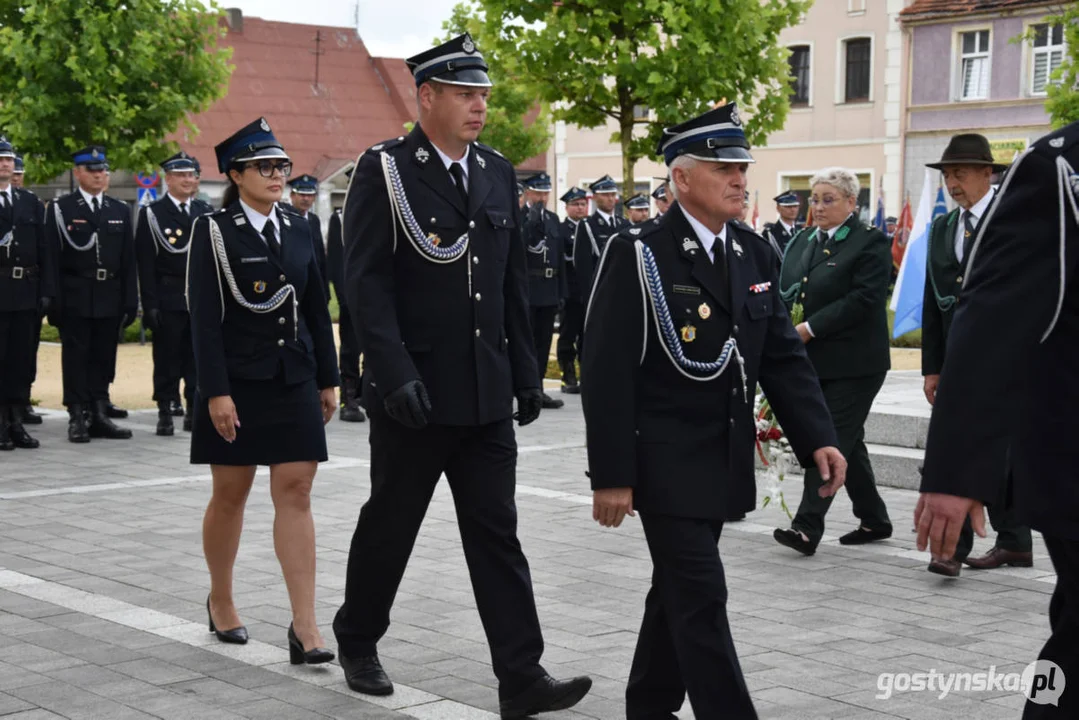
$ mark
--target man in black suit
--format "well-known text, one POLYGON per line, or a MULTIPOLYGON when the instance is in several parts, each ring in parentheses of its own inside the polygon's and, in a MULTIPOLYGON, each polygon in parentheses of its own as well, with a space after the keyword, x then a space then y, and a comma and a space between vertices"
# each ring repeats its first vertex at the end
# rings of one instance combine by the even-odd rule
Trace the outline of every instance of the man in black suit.
POLYGON ((143 323, 152 333, 154 400, 158 406, 158 420, 155 432, 160 436, 173 436, 174 430, 173 415, 185 415, 181 404, 180 381, 184 383, 183 395, 188 409, 183 425, 184 430, 191 431, 196 383, 190 323, 185 293, 187 258, 193 220, 207 211, 208 205, 194 202, 195 178, 194 159, 182 150, 161 163, 167 187, 165 196, 140 210, 135 235, 143 323))
POLYGON ((45 230, 47 245, 59 254, 55 264, 56 296, 49 310, 49 323, 59 328, 62 343, 63 401, 69 412, 68 438, 71 442, 84 443, 93 438, 127 439, 132 431, 115 426, 107 414, 109 381, 114 370, 120 329, 129 326, 137 318, 138 288, 131 214, 127 204, 103 194, 108 182, 108 165, 104 147, 93 145, 74 154, 74 177, 80 188, 51 202, 46 211, 45 230))
MULTIPOLYGON (((1071 440, 1079 431, 1079 365, 1075 360, 1075 339, 1079 330, 1079 280, 1076 276, 1079 253, 1079 123, 1073 123, 1038 140, 1014 161, 975 235, 960 302, 952 324, 930 424, 920 499, 915 512, 918 549, 929 547, 935 559, 952 558, 966 517, 980 535, 985 536, 983 504, 998 500, 1006 484, 997 455, 984 450, 1005 443, 1009 448, 1014 498, 1019 518, 1041 532, 1058 577, 1049 610, 1052 633, 1038 659, 1055 663, 1072 684, 1079 675, 1079 450, 1071 440)), ((1059 705, 1038 703, 1036 695, 1025 707, 1024 720, 1079 716, 1079 694, 1068 688, 1059 698, 1059 705)))
MULTIPOLYGON (((36 381, 37 369, 37 360, 41 329, 44 316, 44 310, 36 316, 33 337, 33 348, 30 371, 30 386, 36 381)), ((16 152, 14 160, 14 171, 11 178, 11 187, 18 189, 23 188, 25 170, 24 157, 16 152)), ((42 416, 34 410, 32 405, 28 401, 21 410, 23 424, 29 425, 37 425, 43 422, 42 416)))
MULTIPOLYGON (((547 172, 541 172, 525 181, 526 203, 527 210, 522 234, 526 245, 529 282, 529 301, 540 387, 545 377, 557 312, 568 295, 567 277, 561 225, 557 215, 549 210, 546 205, 551 189, 551 181, 547 172)), ((564 406, 563 400, 553 398, 543 392, 543 409, 558 409, 564 406)))
POLYGON ((0 135, 0 369, 0 452, 17 448, 32 449, 39 447, 39 441, 29 435, 24 427, 24 410, 30 404, 30 392, 37 346, 34 334, 54 292, 51 270, 52 254, 48 252, 43 232, 44 207, 36 195, 30 191, 16 188, 12 182, 16 155, 10 142, 0 135))
POLYGON ((798 231, 797 218, 800 211, 800 199, 796 193, 788 191, 777 196, 774 199, 778 216, 776 222, 764 225, 764 236, 774 241, 781 258, 790 241, 798 231))
MULTIPOLYGON (((346 422, 366 422, 366 417, 362 408, 360 395, 362 384, 360 358, 360 348, 347 302, 344 279, 344 253, 342 233, 342 209, 335 209, 330 218, 327 237, 327 280, 331 283, 338 302, 339 318, 338 325, 339 339, 339 370, 342 381, 339 418, 346 422)), ((351 177, 352 170, 346 172, 351 177)))
POLYGON ((352 690, 377 695, 394 691, 378 660, 376 645, 388 628, 390 610, 423 517, 440 476, 445 472, 454 498, 462 543, 498 682, 502 718, 515 718, 574 706, 592 686, 589 677, 557 682, 540 666, 543 644, 527 563, 516 535, 514 396, 520 425, 531 423, 540 415, 542 398, 530 324, 525 253, 512 164, 495 151, 474 141, 484 126, 489 83, 487 66, 467 33, 406 61, 416 79, 419 120, 409 135, 375 145, 359 158, 345 203, 346 295, 365 354, 364 393, 371 422, 371 495, 360 514, 350 550, 344 603, 334 622, 342 667, 352 690))
POLYGON ((765 240, 734 220, 741 214, 748 163, 753 162, 736 107, 732 103, 665 131, 658 150, 671 170, 671 188, 676 203, 657 221, 618 232, 610 240, 602 258, 586 322, 589 345, 584 361, 583 397, 594 517, 601 525, 618 527, 625 516, 639 510, 654 569, 626 694, 628 720, 674 717, 687 693, 696 718, 756 718, 737 657, 726 615, 727 587, 717 545, 724 519, 755 508, 753 395, 759 382, 777 414, 800 462, 818 467, 825 482, 818 491, 831 497, 843 483, 846 468, 817 379, 780 296, 774 252, 765 240))
POLYGON ((562 372, 561 392, 567 394, 580 394, 580 389, 577 376, 576 361, 579 354, 580 339, 584 323, 585 305, 581 297, 580 285, 574 263, 574 240, 579 222, 588 215, 587 192, 575 186, 569 189, 560 199, 564 203, 567 217, 561 223, 563 244, 567 277, 567 295, 561 313, 557 346, 557 359, 562 372))
POLYGON ((328 303, 330 298, 330 282, 326 265, 327 251, 326 243, 323 236, 320 218, 312 209, 318 197, 318 178, 307 173, 287 181, 290 188, 290 202, 295 211, 310 222, 312 239, 315 245, 316 259, 324 287, 324 292, 328 303))

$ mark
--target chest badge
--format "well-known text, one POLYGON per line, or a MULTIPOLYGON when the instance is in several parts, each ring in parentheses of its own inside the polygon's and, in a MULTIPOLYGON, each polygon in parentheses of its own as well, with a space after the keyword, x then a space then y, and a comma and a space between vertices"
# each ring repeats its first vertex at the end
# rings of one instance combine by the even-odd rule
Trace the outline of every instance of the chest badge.
POLYGON ((428 239, 434 247, 439 247, 441 243, 441 239, 440 236, 434 233, 428 234, 428 239))
POLYGON ((265 292, 266 288, 266 283, 260 280, 254 282, 253 286, 256 293, 261 294, 265 292))
POLYGON ((477 165, 482 169, 486 169, 486 160, 481 156, 477 154, 476 159, 477 165))
POLYGON ((698 315, 702 320, 706 320, 710 318, 712 311, 708 303, 701 303, 698 307, 698 315))
POLYGON ((175 245, 177 241, 177 237, 168 237, 168 241, 170 245, 175 245))
POLYGON ((428 151, 425 148, 421 147, 416 150, 415 157, 421 164, 425 164, 428 162, 430 155, 428 151))
POLYGON ((696 339, 696 328, 691 324, 686 324, 681 329, 681 337, 683 342, 690 343, 696 339))

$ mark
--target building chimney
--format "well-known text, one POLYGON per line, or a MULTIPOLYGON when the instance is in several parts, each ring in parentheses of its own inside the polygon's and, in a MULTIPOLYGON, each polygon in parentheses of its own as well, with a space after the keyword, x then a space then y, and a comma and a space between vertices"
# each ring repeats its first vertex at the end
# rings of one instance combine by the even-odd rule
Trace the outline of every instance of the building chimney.
POLYGON ((226 11, 228 24, 231 31, 239 33, 243 33, 243 16, 242 9, 238 8, 228 8, 226 11))

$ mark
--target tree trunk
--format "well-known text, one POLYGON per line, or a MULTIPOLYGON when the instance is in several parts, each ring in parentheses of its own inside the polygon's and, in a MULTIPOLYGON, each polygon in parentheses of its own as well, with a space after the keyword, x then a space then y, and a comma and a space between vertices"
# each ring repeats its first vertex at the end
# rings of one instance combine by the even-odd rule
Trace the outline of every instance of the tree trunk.
POLYGON ((635 184, 634 171, 635 159, 631 155, 631 147, 633 139, 634 121, 634 101, 628 89, 624 85, 620 78, 617 82, 617 91, 620 108, 619 118, 621 151, 622 155, 622 195, 623 201, 635 194, 635 184))

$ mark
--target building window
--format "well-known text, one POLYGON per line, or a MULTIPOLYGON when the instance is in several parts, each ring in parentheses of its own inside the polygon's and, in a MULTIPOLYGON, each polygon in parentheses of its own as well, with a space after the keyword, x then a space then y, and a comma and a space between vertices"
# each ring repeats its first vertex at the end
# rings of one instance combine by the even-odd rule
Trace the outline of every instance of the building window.
POLYGON ((633 112, 635 122, 647 122, 649 119, 649 108, 645 105, 635 105, 633 112))
POLYGON ((790 104, 795 107, 807 107, 810 102, 810 46, 805 45, 791 47, 789 59, 791 82, 790 104))
POLYGON ((870 100, 871 68, 871 38, 856 38, 845 41, 846 60, 845 65, 845 102, 863 102, 870 100))
POLYGON ((1063 25, 1038 24, 1033 26, 1033 45, 1031 57, 1031 77, 1030 86, 1032 94, 1045 94, 1052 72, 1062 64, 1064 54, 1063 25))
POLYGON ((848 0, 848 14, 863 14, 866 10, 866 0, 848 0))
POLYGON ((987 29, 961 33, 959 37, 961 53, 960 72, 960 100, 983 100, 989 98, 990 50, 990 33, 987 29))

